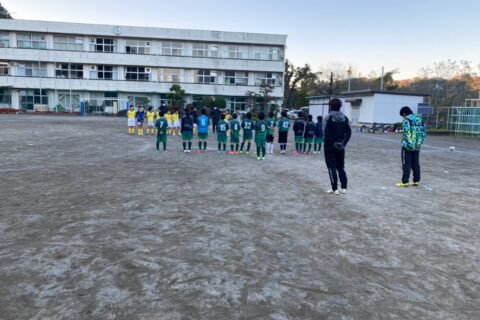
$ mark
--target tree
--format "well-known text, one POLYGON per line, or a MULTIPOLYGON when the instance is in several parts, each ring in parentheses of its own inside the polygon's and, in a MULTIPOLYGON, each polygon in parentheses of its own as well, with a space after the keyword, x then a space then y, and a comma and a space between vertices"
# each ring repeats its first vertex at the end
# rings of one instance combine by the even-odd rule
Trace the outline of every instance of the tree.
POLYGON ((219 96, 215 97, 209 96, 204 96, 202 100, 202 105, 205 107, 211 108, 215 107, 220 108, 222 109, 226 107, 226 101, 223 97, 219 96))
POLYGON ((254 109, 258 95, 255 91, 248 90, 247 92, 246 90, 245 97, 246 103, 249 107, 250 112, 251 111, 254 109))
POLYGON ((179 84, 173 84, 170 88, 168 93, 166 95, 167 99, 168 99, 172 100, 172 104, 176 107, 181 107, 184 101, 185 95, 186 95, 185 90, 183 90, 179 84))
POLYGON ((8 11, 8 10, 5 9, 1 3, 0 6, 0 18, 5 19, 13 19, 13 18, 8 11))
POLYGON ((268 107, 268 103, 275 100, 275 97, 271 96, 272 91, 273 93, 274 87, 267 84, 262 84, 260 87, 259 91, 259 95, 261 99, 261 111, 267 112, 270 111, 268 107))
MULTIPOLYGON (((302 67, 296 67, 287 59, 285 63, 285 72, 284 91, 284 95, 285 99, 284 104, 285 107, 299 107, 294 103, 298 102, 297 96, 299 92, 299 87, 304 83, 315 83, 317 80, 317 75, 311 69, 310 65, 306 64, 302 67)), ((305 84, 303 87, 304 88, 308 87, 305 84)))

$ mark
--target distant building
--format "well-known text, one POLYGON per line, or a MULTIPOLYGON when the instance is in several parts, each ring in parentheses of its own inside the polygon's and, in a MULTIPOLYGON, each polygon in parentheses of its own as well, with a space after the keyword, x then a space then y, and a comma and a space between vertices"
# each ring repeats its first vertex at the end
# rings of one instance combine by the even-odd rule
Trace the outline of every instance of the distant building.
POLYGON ((186 102, 200 104, 204 96, 221 96, 225 98, 229 109, 246 109, 246 91, 259 92, 260 85, 267 84, 274 87, 272 94, 277 100, 271 102, 281 104, 283 99, 284 58, 287 35, 140 27, 23 20, 12 20, 0 19, 0 106, 11 106, 29 111, 37 107, 51 110, 59 106, 67 110, 78 110, 80 101, 85 101, 102 112, 110 112, 114 103, 121 109, 130 104, 148 104, 158 108, 161 102, 167 100, 165 95, 173 83, 179 83, 186 92, 186 102))
MULTIPOLYGON (((374 90, 362 90, 343 93, 337 98, 342 100, 343 105, 341 111, 345 113, 353 125, 380 123, 393 123, 401 121, 399 114, 400 108, 404 106, 410 106, 414 112, 417 112, 419 106, 425 108, 424 100, 429 94, 422 94, 398 91, 374 90)), ((326 116, 329 110, 328 106, 329 96, 312 96, 308 98, 309 100, 309 112, 315 117, 319 115, 326 116)))

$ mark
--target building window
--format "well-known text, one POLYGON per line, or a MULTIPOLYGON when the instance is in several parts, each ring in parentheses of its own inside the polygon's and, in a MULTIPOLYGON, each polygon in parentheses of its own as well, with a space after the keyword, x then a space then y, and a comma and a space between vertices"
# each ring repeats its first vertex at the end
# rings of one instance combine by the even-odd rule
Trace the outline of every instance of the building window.
POLYGON ((248 73, 246 72, 232 71, 226 71, 225 74, 225 84, 232 85, 248 85, 248 73))
POLYGON ((79 110, 80 100, 80 96, 78 93, 64 92, 59 92, 57 96, 58 105, 59 104, 62 106, 64 110, 71 111, 75 111, 79 110))
POLYGON ((5 48, 9 47, 9 34, 8 32, 0 31, 0 48, 5 48))
POLYGON ((63 63, 57 63, 56 66, 56 77, 61 78, 68 78, 79 79, 83 78, 83 65, 79 64, 63 63))
POLYGON ((16 71, 17 76, 30 77, 47 77, 47 64, 43 62, 20 62, 17 66, 17 73, 16 71))
POLYGON ((0 76, 5 76, 9 74, 9 68, 8 63, 4 62, 0 62, 0 76))
POLYGON ((90 49, 91 51, 100 52, 116 52, 116 42, 114 39, 108 38, 96 38, 90 40, 90 49))
POLYGON ((17 34, 17 47, 24 48, 42 49, 46 49, 46 44, 45 35, 35 34, 24 34, 21 33, 17 34))
POLYGON ((218 55, 218 45, 216 44, 195 43, 194 43, 193 44, 193 48, 192 55, 195 57, 217 57, 218 55))
POLYGON ((229 58, 238 59, 244 59, 248 58, 248 50, 246 47, 237 45, 229 45, 228 48, 228 53, 227 57, 229 58))
POLYGON ((281 52, 280 48, 276 47, 256 47, 254 48, 255 52, 255 59, 262 60, 280 60, 281 58, 281 52))
POLYGON ((98 79, 113 80, 117 80, 117 72, 116 67, 107 65, 93 65, 95 66, 90 66, 90 79, 98 79))
POLYGON ((59 50, 84 51, 83 50, 83 45, 84 41, 82 37, 68 36, 54 36, 53 39, 53 48, 59 50))
POLYGON ((34 105, 40 104, 41 105, 48 105, 48 103, 47 90, 43 89, 25 89, 27 90, 20 91, 20 103, 23 110, 32 110, 34 109, 34 105))
POLYGON ((151 43, 150 41, 136 40, 127 40, 125 50, 127 54, 150 54, 151 43))
POLYGON ((4 88, 0 88, 0 105, 10 105, 11 103, 11 92, 8 90, 4 88))
POLYGON ((145 67, 126 67, 126 80, 135 81, 148 81, 150 80, 151 68, 145 67))
POLYGON ((160 72, 160 81, 169 82, 180 82, 181 76, 181 70, 179 69, 172 69, 163 68, 160 72))
POLYGON ((204 70, 198 70, 196 74, 195 81, 196 83, 200 83, 209 84, 216 83, 217 76, 217 72, 216 71, 204 70))
POLYGON ((167 42, 162 42, 162 54, 165 55, 177 55, 179 56, 183 54, 183 44, 182 42, 170 41, 165 41, 167 42))
POLYGON ((228 105, 230 110, 232 111, 239 110, 246 110, 246 105, 245 98, 243 97, 236 97, 230 99, 230 103, 226 104, 228 105))
POLYGON ((264 73, 256 73, 255 81, 255 85, 258 86, 266 84, 272 86, 281 85, 279 80, 278 82, 277 79, 278 75, 275 73, 270 72, 266 72, 264 73))

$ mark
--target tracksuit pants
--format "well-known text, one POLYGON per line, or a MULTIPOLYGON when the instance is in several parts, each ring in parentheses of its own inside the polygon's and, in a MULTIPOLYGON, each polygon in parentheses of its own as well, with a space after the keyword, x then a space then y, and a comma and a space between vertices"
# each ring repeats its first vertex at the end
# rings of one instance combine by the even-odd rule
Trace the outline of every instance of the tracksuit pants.
POLYGON ((419 150, 415 151, 410 151, 404 148, 403 147, 401 151, 402 165, 403 174, 402 177, 402 183, 408 183, 410 178, 410 172, 413 171, 413 182, 420 182, 420 175, 419 150))
POLYGON ((341 189, 347 189, 347 177, 344 166, 345 166, 345 150, 339 151, 332 146, 325 145, 324 152, 326 164, 329 174, 332 190, 334 191, 338 189, 338 178, 340 179, 341 189), (338 171, 338 177, 336 176, 338 171))

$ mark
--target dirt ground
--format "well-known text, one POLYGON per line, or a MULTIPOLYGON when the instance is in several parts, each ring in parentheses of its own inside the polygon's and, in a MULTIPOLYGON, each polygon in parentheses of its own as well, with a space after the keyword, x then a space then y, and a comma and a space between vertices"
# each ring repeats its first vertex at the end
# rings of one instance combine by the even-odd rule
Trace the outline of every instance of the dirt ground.
POLYGON ((258 161, 252 156, 218 155, 212 135, 209 144, 210 152, 183 154, 178 137, 170 138, 166 155, 156 151, 153 137, 134 137, 126 135, 126 119, 15 115, 1 115, 0 125, 0 319, 355 319, 480 319, 480 139, 429 136, 421 154, 422 187, 398 189, 394 185, 401 176, 399 134, 367 134, 355 133, 347 149, 347 170, 349 177, 349 195, 330 195, 325 193, 329 186, 323 155, 296 156, 290 154, 267 156, 266 161, 258 161))

